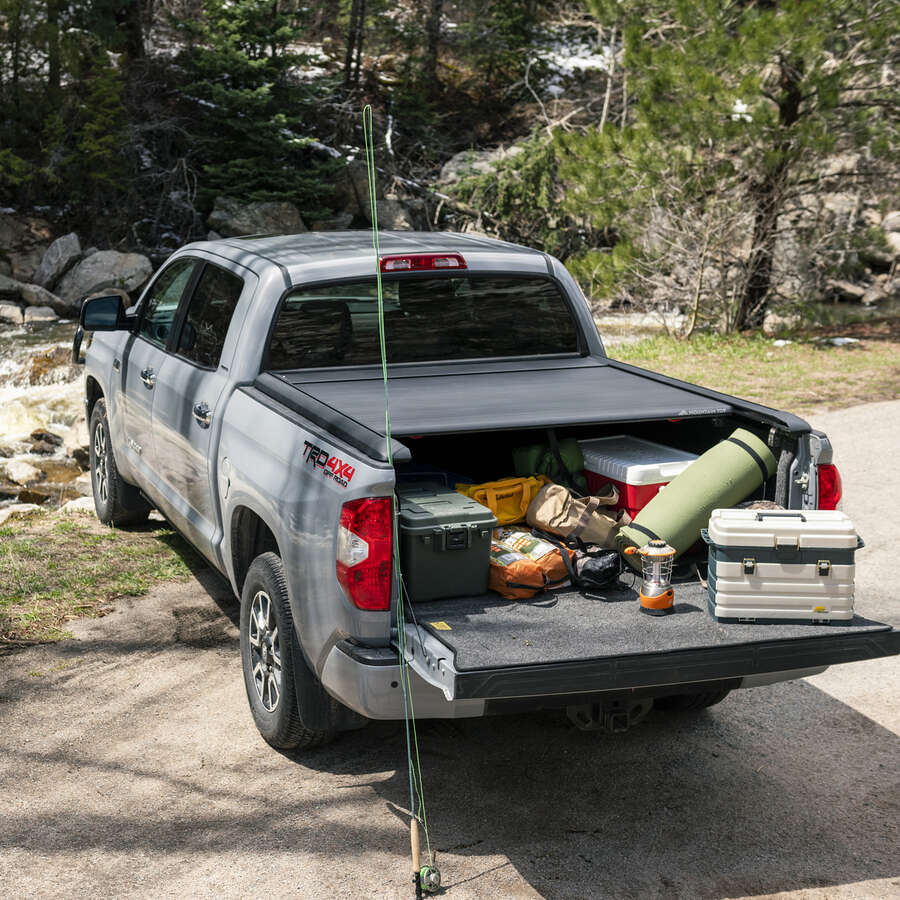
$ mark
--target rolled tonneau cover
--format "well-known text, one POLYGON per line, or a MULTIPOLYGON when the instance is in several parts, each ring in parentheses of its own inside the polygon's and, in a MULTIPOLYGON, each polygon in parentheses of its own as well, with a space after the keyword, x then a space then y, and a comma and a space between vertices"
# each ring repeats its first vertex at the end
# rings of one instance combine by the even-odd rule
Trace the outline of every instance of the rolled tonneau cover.
MULTIPOLYGON (((442 365, 393 367, 389 381, 392 432, 397 435, 451 433, 614 422, 625 420, 654 420, 722 415, 734 411, 734 405, 676 385, 659 382, 591 358, 555 361, 553 365, 515 362, 473 367, 442 365)), ((384 432, 384 387, 379 373, 334 369, 327 371, 299 371, 278 373, 278 379, 372 430, 384 432)))

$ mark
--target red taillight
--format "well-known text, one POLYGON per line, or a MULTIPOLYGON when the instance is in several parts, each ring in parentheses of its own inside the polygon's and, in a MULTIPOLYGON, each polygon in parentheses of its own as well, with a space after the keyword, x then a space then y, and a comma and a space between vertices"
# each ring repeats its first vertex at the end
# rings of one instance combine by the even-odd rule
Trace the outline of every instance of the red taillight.
POLYGON ((842 482, 840 474, 836 466, 832 464, 819 464, 817 468, 818 472, 818 510, 835 510, 842 496, 842 482))
POLYGON ((346 502, 342 507, 337 544, 336 572, 338 580, 351 602, 358 608, 368 610, 386 610, 390 609, 392 570, 392 497, 373 497, 346 502))
POLYGON ((380 267, 382 272, 425 271, 432 270, 466 269, 467 265, 463 257, 456 253, 440 254, 392 255, 380 257, 380 267))

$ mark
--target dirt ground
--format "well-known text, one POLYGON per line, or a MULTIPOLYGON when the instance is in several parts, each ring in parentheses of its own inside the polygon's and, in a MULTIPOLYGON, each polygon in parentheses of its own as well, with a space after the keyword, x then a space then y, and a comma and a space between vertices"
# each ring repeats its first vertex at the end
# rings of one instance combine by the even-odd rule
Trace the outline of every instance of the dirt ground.
MULTIPOLYGON (((403 733, 395 724, 374 724, 316 752, 289 757, 270 750, 256 734, 245 700, 234 621, 238 610, 227 586, 206 570, 189 583, 158 588, 101 619, 78 623, 75 640, 0 657, 0 893, 4 896, 410 898, 407 826, 391 805, 408 803, 403 733)), ((689 898, 788 897, 809 900, 900 897, 900 667, 896 659, 840 666, 805 681, 737 692, 718 707, 693 717, 653 713, 629 734, 605 737, 573 731, 561 713, 421 724, 420 741, 431 825, 448 898, 689 898)), ((858 559, 858 609, 900 627, 894 536, 900 515, 900 404, 897 400, 812 417, 833 438, 844 479, 846 507, 868 544, 858 559)))

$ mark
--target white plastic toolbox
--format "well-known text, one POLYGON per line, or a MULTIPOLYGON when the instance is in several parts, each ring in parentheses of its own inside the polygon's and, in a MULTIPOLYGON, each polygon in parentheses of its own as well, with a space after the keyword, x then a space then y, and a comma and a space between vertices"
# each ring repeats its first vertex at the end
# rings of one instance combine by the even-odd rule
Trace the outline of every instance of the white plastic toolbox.
POLYGON ((717 509, 712 512, 708 528, 701 533, 709 546, 708 602, 710 614, 720 622, 791 622, 816 624, 849 622, 853 618, 855 553, 862 545, 852 521, 843 512, 822 510, 784 511, 738 509, 717 509))

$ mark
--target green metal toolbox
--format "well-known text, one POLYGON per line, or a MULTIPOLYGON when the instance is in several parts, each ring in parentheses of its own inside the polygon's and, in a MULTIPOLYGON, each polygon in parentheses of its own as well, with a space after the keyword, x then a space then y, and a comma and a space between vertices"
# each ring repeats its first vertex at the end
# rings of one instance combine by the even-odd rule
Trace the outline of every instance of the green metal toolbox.
POLYGON ((492 510, 461 494, 438 484, 402 483, 398 485, 401 571, 408 596, 412 602, 484 594, 487 590, 492 529, 498 525, 492 510))

